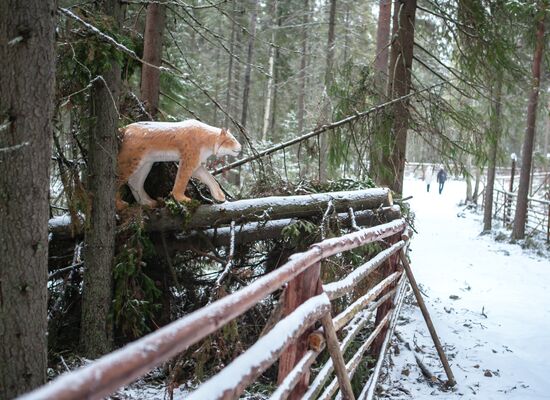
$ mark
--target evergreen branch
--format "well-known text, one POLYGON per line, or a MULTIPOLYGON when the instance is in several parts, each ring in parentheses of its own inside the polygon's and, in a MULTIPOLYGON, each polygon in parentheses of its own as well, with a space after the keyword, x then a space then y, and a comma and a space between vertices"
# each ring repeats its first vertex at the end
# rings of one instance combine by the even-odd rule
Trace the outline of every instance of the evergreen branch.
MULTIPOLYGON (((61 13, 78 22, 91 32, 106 42, 112 45, 116 48, 136 61, 140 63, 159 70, 167 72, 173 72, 163 67, 154 65, 144 60, 138 56, 135 52, 102 31, 93 25, 85 21, 77 15, 68 9, 60 7, 57 10, 61 13)), ((184 79, 186 78, 185 74, 184 76, 180 76, 184 79)))
POLYGON ((413 59, 433 74, 439 78, 443 81, 447 83, 453 88, 457 91, 464 96, 468 98, 471 98, 471 96, 467 94, 455 85, 450 82, 449 78, 448 78, 436 71, 420 59, 417 57, 413 55, 413 59))

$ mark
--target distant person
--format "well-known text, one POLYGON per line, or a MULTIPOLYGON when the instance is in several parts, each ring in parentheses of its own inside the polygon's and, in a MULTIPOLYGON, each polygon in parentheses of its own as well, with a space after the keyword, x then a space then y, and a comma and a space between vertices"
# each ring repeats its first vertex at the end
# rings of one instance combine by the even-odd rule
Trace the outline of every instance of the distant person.
POLYGON ((441 194, 443 190, 444 184, 447 178, 447 174, 443 167, 441 166, 439 171, 437 175, 437 181, 439 184, 439 194, 441 194))
POLYGON ((430 186, 433 176, 433 166, 428 166, 424 176, 424 181, 426 185, 427 191, 428 193, 430 190, 430 186))

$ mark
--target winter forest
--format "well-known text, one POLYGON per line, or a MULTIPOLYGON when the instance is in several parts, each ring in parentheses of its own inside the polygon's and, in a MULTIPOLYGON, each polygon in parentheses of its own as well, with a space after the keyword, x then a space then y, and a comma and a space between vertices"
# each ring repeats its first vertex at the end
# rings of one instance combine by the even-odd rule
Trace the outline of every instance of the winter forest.
POLYGON ((550 0, 1 0, 0 5, 0 400, 7 399, 308 399, 536 399, 549 398, 550 255, 550 0))

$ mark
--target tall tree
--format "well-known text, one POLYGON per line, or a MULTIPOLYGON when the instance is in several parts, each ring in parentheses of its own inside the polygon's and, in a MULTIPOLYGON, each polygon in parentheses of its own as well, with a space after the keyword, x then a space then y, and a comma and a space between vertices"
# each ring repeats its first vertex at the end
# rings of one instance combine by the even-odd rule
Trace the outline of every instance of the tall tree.
MULTIPOLYGON (((393 35, 394 39, 391 46, 389 85, 388 95, 392 98, 398 98, 409 94, 410 90, 413 54, 416 7, 416 0, 400 0, 395 2, 394 9, 393 35)), ((378 183, 391 189, 398 194, 402 194, 407 140, 407 133, 409 126, 409 114, 408 110, 409 100, 402 100, 394 104, 393 111, 392 131, 387 146, 383 149, 384 155, 383 160, 385 173, 381 174, 378 183)))
MULTIPOLYGON (((327 42, 326 54, 325 77, 324 81, 323 106, 321 110, 322 116, 319 118, 325 123, 331 122, 332 112, 332 108, 329 95, 330 88, 333 82, 334 76, 335 41, 336 11, 337 7, 336 0, 330 0, 329 20, 327 42)), ((328 137, 325 135, 320 135, 319 140, 320 147, 319 162, 319 182, 326 182, 328 177, 328 137)))
POLYGON ((536 115, 540 85, 541 67, 545 41, 544 37, 545 25, 545 17, 548 7, 548 0, 539 0, 538 5, 538 11, 536 17, 536 42, 532 66, 532 80, 527 112, 527 123, 522 150, 522 160, 519 180, 518 195, 512 234, 512 239, 523 239, 525 236, 525 229, 527 214, 529 188, 530 184, 530 174, 532 166, 532 161, 536 119, 536 115))
POLYGON ((379 0, 379 10, 376 41, 376 55, 374 67, 375 67, 375 80, 380 93, 384 93, 387 84, 388 68, 389 48, 391 19, 391 0, 379 0))
POLYGON ((230 120, 229 115, 232 111, 233 99, 233 72, 235 45, 236 34, 237 32, 236 14, 235 11, 232 15, 233 19, 231 22, 231 29, 229 51, 229 56, 227 74, 226 104, 226 109, 228 112, 225 116, 225 127, 229 127, 230 120))
POLYGON ((160 72, 159 68, 161 64, 162 50, 162 42, 166 9, 164 5, 157 3, 150 3, 147 7, 146 22, 144 35, 143 58, 146 63, 142 65, 141 84, 141 97, 145 104, 145 109, 154 119, 158 111, 159 104, 160 82, 160 72))
MULTIPOLYGON (((118 111, 118 101, 121 82, 121 69, 114 59, 93 82, 90 95, 90 114, 92 122, 89 130, 88 153, 88 189, 91 199, 91 209, 88 216, 87 227, 85 235, 85 270, 83 280, 82 314, 81 325, 81 342, 86 357, 95 358, 109 351, 112 345, 112 325, 109 320, 109 314, 112 301, 112 267, 115 248, 115 234, 116 222, 115 208, 117 141, 118 111)), ((123 13, 121 3, 117 0, 104 0, 99 3, 100 12, 106 15, 113 30, 120 29, 123 13)))
POLYGON ((47 299, 49 163, 52 132, 52 119, 55 78, 55 0, 9 0, 0 2, 0 169, 0 270, 0 399, 12 398, 44 383, 46 379, 47 355, 47 299))
POLYGON ((251 72, 255 38, 256 33, 257 17, 258 6, 259 0, 254 0, 253 10, 250 19, 249 36, 247 54, 245 70, 244 82, 243 87, 243 97, 241 121, 242 126, 246 127, 247 123, 249 102, 249 96, 251 80, 251 72))
MULTIPOLYGON (((385 99, 386 92, 388 85, 388 65, 391 21, 391 0, 380 0, 377 29, 376 50, 375 64, 374 65, 375 73, 374 80, 380 99, 385 99)), ((384 172, 384 160, 388 160, 384 155, 384 151, 387 141, 388 131, 383 121, 387 116, 382 112, 379 117, 381 122, 371 134, 369 150, 370 163, 369 174, 378 183, 384 172)))
POLYGON ((266 140, 271 121, 271 116, 273 108, 273 99, 275 92, 275 88, 274 84, 275 78, 275 68, 276 54, 277 54, 275 45, 276 35, 276 28, 278 17, 278 0, 272 2, 272 21, 271 28, 272 26, 271 42, 269 47, 268 66, 268 73, 269 75, 267 84, 266 99, 265 103, 263 124, 262 131, 262 139, 266 140))

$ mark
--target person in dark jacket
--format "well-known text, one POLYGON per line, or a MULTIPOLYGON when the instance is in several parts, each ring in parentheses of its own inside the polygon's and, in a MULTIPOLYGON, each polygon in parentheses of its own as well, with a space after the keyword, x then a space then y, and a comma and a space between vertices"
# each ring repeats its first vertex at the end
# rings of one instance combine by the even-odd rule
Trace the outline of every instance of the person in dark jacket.
POLYGON ((439 194, 441 194, 444 186, 444 184, 447 178, 447 174, 443 167, 441 166, 439 171, 437 175, 437 181, 439 184, 439 194))

